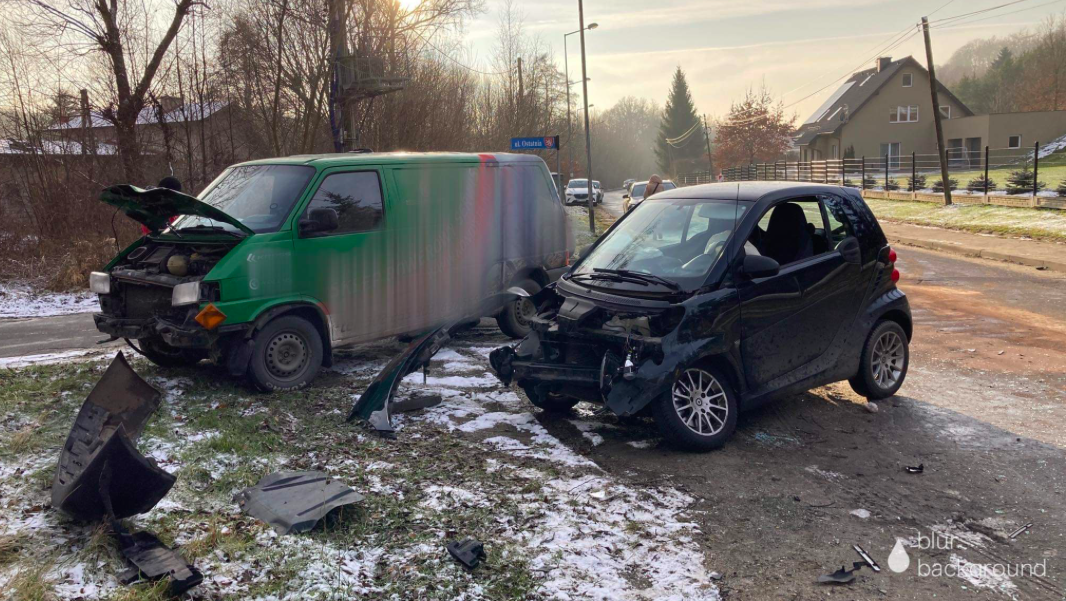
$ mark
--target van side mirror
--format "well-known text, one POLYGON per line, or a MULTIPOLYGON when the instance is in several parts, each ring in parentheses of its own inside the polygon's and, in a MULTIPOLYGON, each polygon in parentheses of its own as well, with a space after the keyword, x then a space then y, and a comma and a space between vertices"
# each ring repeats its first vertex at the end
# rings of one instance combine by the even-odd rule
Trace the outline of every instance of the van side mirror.
POLYGON ((318 208, 310 211, 308 219, 303 219, 299 221, 299 229, 301 234, 313 234, 329 232, 339 229, 339 217, 337 211, 331 208, 318 208))
POLYGON ((772 258, 759 255, 746 255, 743 261, 742 268, 742 273, 751 279, 757 279, 770 277, 778 275, 780 270, 780 266, 778 262, 772 258))

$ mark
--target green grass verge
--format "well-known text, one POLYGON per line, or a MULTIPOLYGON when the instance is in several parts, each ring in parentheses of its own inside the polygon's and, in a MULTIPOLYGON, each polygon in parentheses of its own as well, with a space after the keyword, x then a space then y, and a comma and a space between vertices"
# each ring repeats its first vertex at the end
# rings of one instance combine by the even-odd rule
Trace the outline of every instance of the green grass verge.
POLYGON ((945 206, 933 203, 876 199, 866 199, 878 219, 916 225, 940 227, 975 233, 1028 238, 1047 241, 1066 242, 1066 212, 1054 209, 999 207, 987 205, 961 205, 945 206))

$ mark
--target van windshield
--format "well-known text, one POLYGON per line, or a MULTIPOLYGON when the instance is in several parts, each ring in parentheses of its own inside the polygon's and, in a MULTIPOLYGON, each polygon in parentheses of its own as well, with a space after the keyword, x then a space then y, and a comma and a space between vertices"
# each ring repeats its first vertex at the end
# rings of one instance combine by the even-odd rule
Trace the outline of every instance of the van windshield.
MULTIPOLYGON (((227 213, 257 233, 275 232, 279 230, 315 172, 313 167, 298 165, 249 165, 229 168, 207 187, 199 198, 203 202, 227 213)), ((185 215, 172 225, 175 230, 203 227, 218 228, 237 231, 232 225, 193 215, 185 215)))
POLYGON ((570 277, 591 285, 618 280, 617 274, 651 276, 659 282, 647 281, 648 291, 661 289, 692 290, 701 286, 710 270, 721 258, 736 224, 746 207, 734 201, 669 199, 641 203, 583 259, 570 277))

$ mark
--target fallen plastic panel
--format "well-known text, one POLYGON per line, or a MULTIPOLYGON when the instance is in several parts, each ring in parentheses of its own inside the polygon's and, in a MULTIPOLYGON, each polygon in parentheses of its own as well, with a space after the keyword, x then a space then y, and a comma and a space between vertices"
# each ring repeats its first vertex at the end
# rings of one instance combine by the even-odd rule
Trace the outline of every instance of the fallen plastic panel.
MULTIPOLYGON (((412 342, 404 352, 394 357, 376 377, 356 402, 346 420, 351 422, 358 418, 364 419, 378 432, 389 434, 393 433, 394 429, 391 422, 392 398, 401 381, 408 375, 427 366, 429 362, 451 339, 458 330, 470 320, 467 316, 442 326, 427 333, 412 342)), ((482 301, 478 314, 483 315, 492 314, 506 303, 519 297, 529 297, 528 292, 521 288, 513 287, 504 292, 492 296, 482 301)))
POLYGON ((120 519, 148 511, 164 497, 177 479, 138 452, 135 444, 147 421, 160 403, 160 393, 138 376, 130 367, 123 354, 119 353, 85 400, 62 449, 52 487, 52 505, 79 520, 91 521, 106 517, 120 519), (105 498, 109 498, 112 511, 108 512, 105 506, 105 498), (101 478, 105 471, 110 472, 110 478, 101 478))
POLYGON ((467 569, 472 570, 476 568, 485 559, 486 555, 483 544, 479 541, 467 538, 460 542, 453 542, 447 545, 448 552, 467 569))
POLYGON ((119 580, 124 584, 131 584, 141 579, 153 581, 165 578, 169 579, 168 592, 170 596, 178 596, 202 582, 203 576, 194 566, 186 562, 178 552, 167 547, 152 533, 144 531, 130 534, 117 523, 113 524, 122 554, 135 568, 120 576, 119 580))
POLYGON ((312 530, 317 523, 336 508, 362 501, 364 497, 341 482, 322 472, 310 471, 306 472, 280 472, 264 476, 256 486, 245 489, 233 497, 244 512, 271 525, 278 534, 302 533, 312 530))
POLYGON ((391 408, 393 413, 407 413, 430 408, 440 405, 443 400, 442 395, 425 395, 408 398, 400 401, 393 402, 391 408))

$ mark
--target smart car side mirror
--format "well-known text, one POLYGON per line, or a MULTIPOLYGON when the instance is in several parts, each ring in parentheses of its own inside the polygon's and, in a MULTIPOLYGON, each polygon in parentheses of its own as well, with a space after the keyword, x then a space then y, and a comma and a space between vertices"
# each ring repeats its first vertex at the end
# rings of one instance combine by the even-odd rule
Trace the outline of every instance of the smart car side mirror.
POLYGON ((321 208, 311 210, 308 219, 299 220, 299 229, 301 234, 313 234, 329 232, 339 229, 339 217, 337 211, 331 208, 321 208))
POLYGON ((772 258, 759 255, 746 255, 743 261, 742 268, 743 273, 750 279, 757 279, 770 277, 778 275, 780 270, 780 266, 778 262, 772 258))
POLYGON ((856 237, 847 237, 837 245, 837 249, 846 262, 857 265, 861 263, 861 247, 859 241, 856 237))

